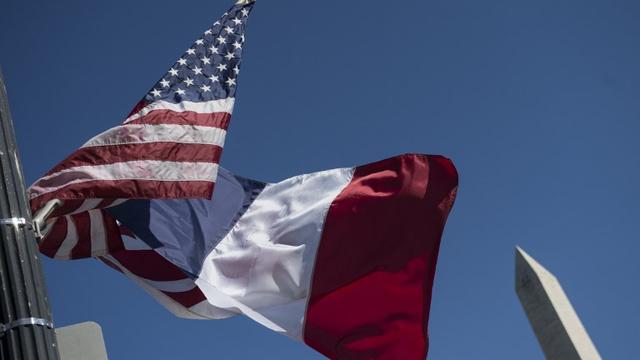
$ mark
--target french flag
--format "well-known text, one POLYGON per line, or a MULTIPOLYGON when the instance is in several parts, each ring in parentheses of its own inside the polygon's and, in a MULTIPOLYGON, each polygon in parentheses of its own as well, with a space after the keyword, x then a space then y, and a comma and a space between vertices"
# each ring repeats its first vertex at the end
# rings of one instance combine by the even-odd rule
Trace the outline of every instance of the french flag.
POLYGON ((104 262, 133 279, 171 311, 182 317, 216 319, 243 314, 269 328, 307 344, 331 359, 425 359, 428 348, 428 322, 432 288, 440 242, 446 220, 454 202, 458 183, 457 171, 451 161, 441 156, 406 154, 366 165, 305 174, 272 184, 241 178, 220 167, 212 200, 131 200, 105 210, 119 222, 123 248, 100 258, 104 262))

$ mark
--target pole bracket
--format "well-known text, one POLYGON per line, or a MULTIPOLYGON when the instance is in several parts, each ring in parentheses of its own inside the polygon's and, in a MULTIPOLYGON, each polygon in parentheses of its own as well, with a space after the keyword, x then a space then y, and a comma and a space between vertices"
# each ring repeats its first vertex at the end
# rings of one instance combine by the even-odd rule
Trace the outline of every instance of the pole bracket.
POLYGON ((0 324, 0 338, 4 336, 7 332, 15 328, 26 326, 43 326, 51 329, 55 328, 52 322, 48 320, 41 318, 37 318, 31 317, 29 318, 23 318, 15 320, 9 323, 4 324, 0 324))
POLYGON ((39 241, 44 237, 43 230, 45 226, 45 222, 55 209, 63 205, 63 201, 55 199, 50 201, 33 216, 32 222, 27 221, 27 219, 21 217, 5 218, 0 219, 0 225, 10 226, 14 226, 16 230, 23 227, 27 227, 33 231, 37 240, 39 241))
POLYGON ((43 234, 43 230, 45 226, 45 222, 49 217, 55 210, 63 205, 63 201, 56 199, 48 201, 40 210, 39 209, 33 217, 33 221, 32 228, 35 234, 37 240, 39 241, 47 234, 43 234))

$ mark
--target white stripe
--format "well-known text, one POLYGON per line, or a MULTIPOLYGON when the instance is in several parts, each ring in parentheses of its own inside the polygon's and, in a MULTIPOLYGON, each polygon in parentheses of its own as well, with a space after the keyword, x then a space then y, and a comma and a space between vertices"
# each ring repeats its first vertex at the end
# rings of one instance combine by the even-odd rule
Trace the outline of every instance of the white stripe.
POLYGON ((67 231, 66 236, 55 255, 54 258, 59 259, 65 260, 71 258, 71 253, 73 249, 78 243, 78 236, 74 220, 69 216, 65 216, 67 223, 67 231))
POLYGON ((269 328, 296 339, 302 339, 306 304, 310 291, 312 273, 326 215, 333 200, 351 181, 354 169, 338 169, 299 176, 274 184, 267 185, 227 235, 205 259, 203 268, 196 283, 213 305, 237 302, 243 306, 234 306, 245 315, 269 328))
POLYGON ((190 125, 171 125, 167 124, 157 125, 151 125, 143 124, 141 125, 125 125, 112 128, 96 136, 83 145, 82 148, 113 145, 140 144, 158 142, 170 142, 186 144, 197 144, 223 146, 226 135, 226 131, 220 128, 190 125))
POLYGON ((86 199, 81 206, 77 209, 72 212, 74 213, 69 213, 68 215, 79 213, 95 209, 103 200, 104 199, 86 199))
POLYGON ((102 214, 101 210, 94 210, 88 212, 90 220, 91 230, 90 229, 91 243, 91 256, 94 257, 106 254, 108 250, 107 245, 106 231, 102 214))
POLYGON ((190 291, 196 287, 194 280, 187 278, 186 279, 171 281, 154 281, 146 279, 143 279, 146 283, 158 290, 163 291, 176 293, 190 291))
POLYGON ((170 181, 201 181, 214 182, 217 176, 218 164, 195 162, 169 162, 150 160, 144 160, 92 166, 82 166, 62 170, 58 172, 41 178, 30 189, 31 199, 50 193, 70 185, 99 180, 106 181, 129 180, 170 181))
POLYGON ((117 206, 127 201, 129 199, 118 199, 114 201, 109 205, 104 208, 109 208, 117 206))
POLYGON ((234 106, 235 100, 234 98, 226 98, 228 99, 223 99, 204 102, 194 102, 184 101, 177 104, 164 101, 160 101, 154 102, 148 105, 135 114, 126 119, 124 123, 130 122, 142 117, 155 110, 169 110, 177 112, 193 112, 205 114, 210 113, 217 113, 224 112, 232 114, 234 106))
POLYGON ((236 315, 239 313, 236 311, 226 311, 218 307, 212 305, 208 300, 205 300, 189 308, 189 310, 199 315, 209 319, 225 319, 236 315))

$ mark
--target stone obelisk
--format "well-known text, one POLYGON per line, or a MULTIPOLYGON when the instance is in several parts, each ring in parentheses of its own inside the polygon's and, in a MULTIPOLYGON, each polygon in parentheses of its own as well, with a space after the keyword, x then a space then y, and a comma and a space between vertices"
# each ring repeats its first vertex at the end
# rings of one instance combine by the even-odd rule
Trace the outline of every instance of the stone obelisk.
POLYGON ((543 351, 548 360, 600 360, 601 358, 570 302, 560 285, 556 277, 520 248, 516 248, 516 292, 543 351))

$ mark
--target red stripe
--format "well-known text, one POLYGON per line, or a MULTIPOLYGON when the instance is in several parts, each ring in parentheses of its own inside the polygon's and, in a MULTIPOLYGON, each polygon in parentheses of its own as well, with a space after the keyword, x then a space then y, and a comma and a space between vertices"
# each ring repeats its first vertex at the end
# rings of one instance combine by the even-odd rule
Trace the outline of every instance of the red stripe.
POLYGON ((425 359, 428 347, 427 326, 432 287, 441 234, 457 188, 457 174, 452 163, 445 158, 420 155, 405 155, 357 168, 352 181, 334 201, 329 209, 317 255, 310 298, 307 308, 304 341, 331 359, 425 359))
POLYGON ((46 176, 74 167, 105 165, 121 162, 136 160, 137 161, 150 160, 180 162, 195 162, 218 163, 223 149, 219 146, 202 144, 189 144, 170 142, 155 142, 151 143, 118 145, 112 145, 82 148, 77 150, 45 175, 46 176))
POLYGON ((169 297, 183 306, 189 308, 200 303, 206 299, 205 295, 201 291, 198 287, 194 287, 194 288, 188 291, 184 292, 172 292, 162 291, 162 293, 169 297))
POLYGON ((142 278, 154 281, 170 281, 181 280, 187 278, 186 274, 176 266, 170 262, 153 250, 137 250, 133 251, 120 251, 111 255, 124 267, 132 273, 142 278))
POLYGON ((76 228, 78 238, 78 242, 74 247, 71 252, 71 258, 74 259, 86 258, 91 257, 91 220, 90 216, 88 212, 83 212, 81 213, 72 215, 71 218, 76 228))
POLYGON ((129 122, 124 125, 140 124, 157 125, 163 124, 180 125, 190 125, 221 128, 226 130, 228 127, 230 122, 231 114, 225 112, 207 113, 199 113, 187 111, 185 112, 177 112, 170 110, 162 109, 164 110, 154 110, 139 118, 129 122))
POLYGON ((66 201, 71 200, 101 198, 109 198, 122 199, 126 198, 149 199, 165 199, 188 198, 210 199, 213 193, 214 183, 206 181, 161 181, 139 180, 122 180, 112 181, 97 180, 74 184, 69 185, 59 190, 36 198, 31 200, 31 209, 39 209, 51 199, 60 199, 66 201))
POLYGON ((39 251, 48 257, 53 258, 66 238, 67 232, 67 220, 64 216, 56 219, 51 230, 38 246, 39 246, 39 251))

